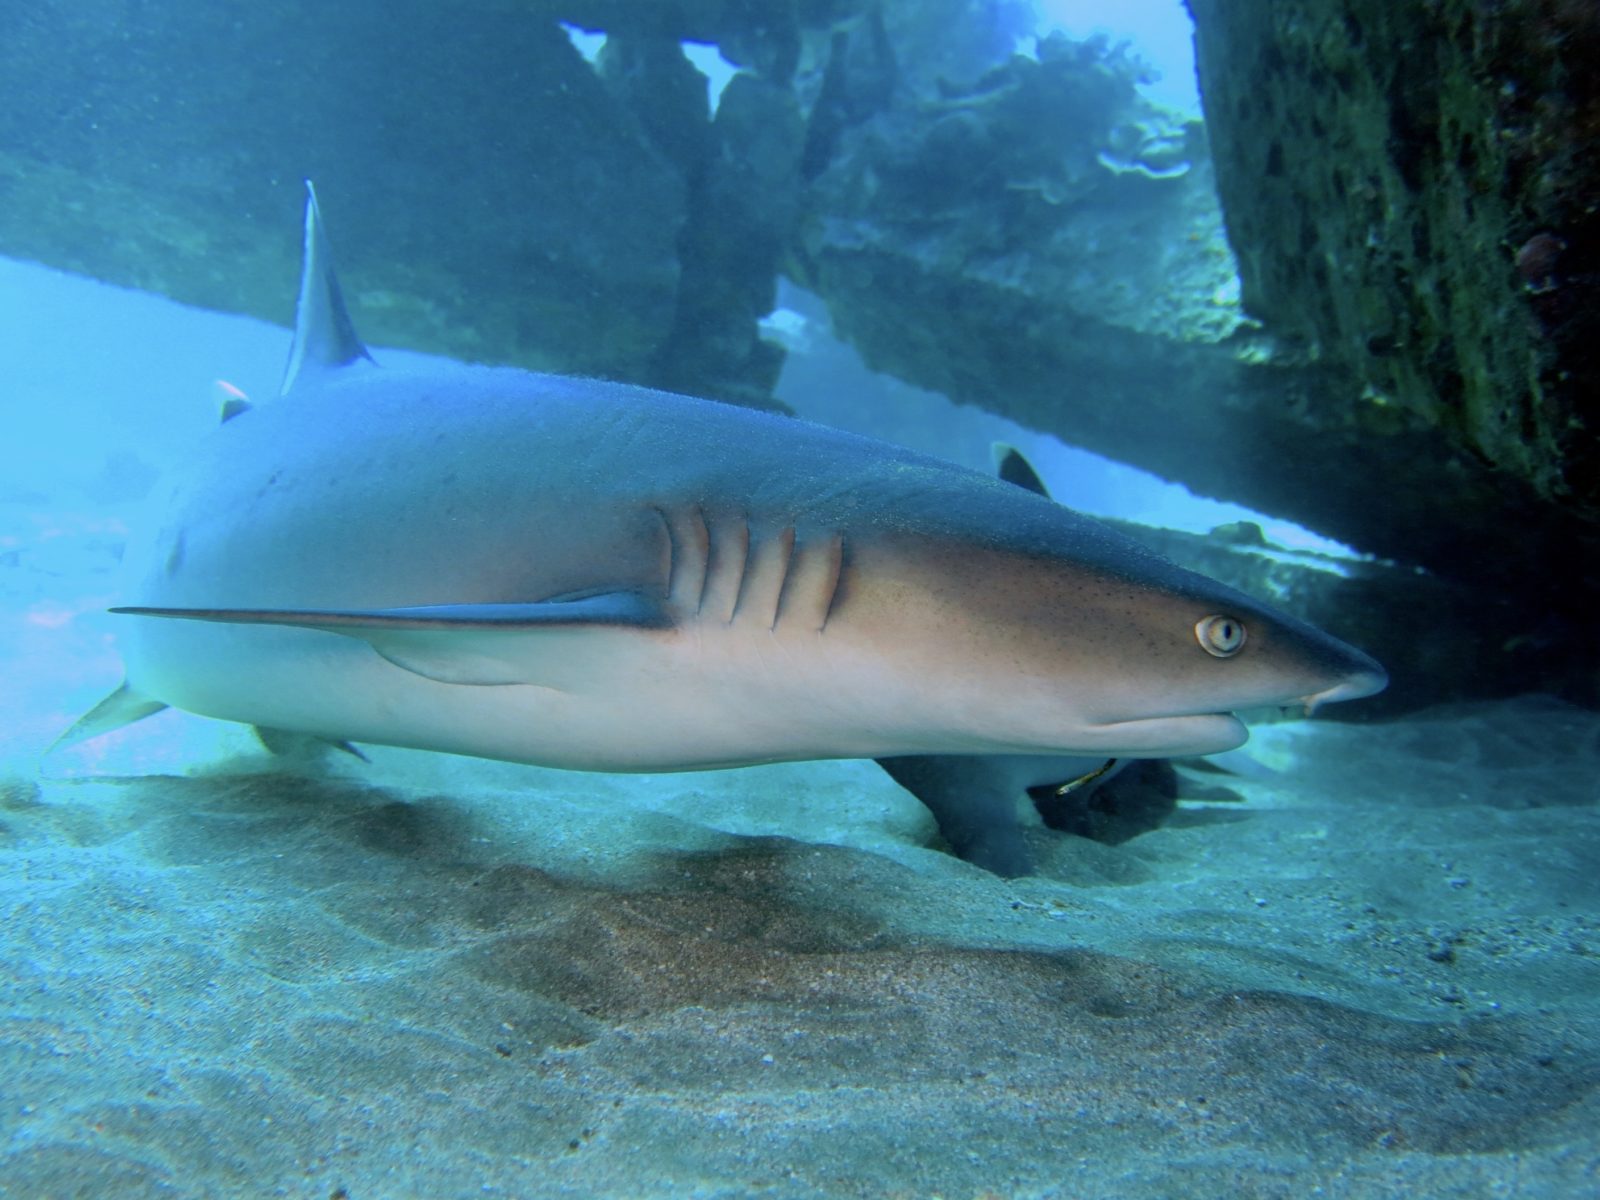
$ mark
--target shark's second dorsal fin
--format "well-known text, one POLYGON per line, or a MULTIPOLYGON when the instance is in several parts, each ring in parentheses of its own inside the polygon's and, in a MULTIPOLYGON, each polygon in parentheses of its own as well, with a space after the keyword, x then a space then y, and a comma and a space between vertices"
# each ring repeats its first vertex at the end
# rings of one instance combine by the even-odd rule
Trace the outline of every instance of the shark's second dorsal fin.
POLYGON ((1001 480, 1048 498, 1049 494, 1044 484, 1026 458, 1015 448, 1005 443, 996 442, 991 445, 991 455, 998 476, 1001 480))
POLYGON ((334 269, 330 247, 323 226, 313 185, 307 180, 302 274, 297 303, 294 338, 280 393, 285 394, 308 380, 363 362, 372 363, 372 357, 358 336, 346 308, 334 269))
POLYGON ((247 395, 235 385, 225 380, 219 379, 214 382, 214 393, 219 403, 221 423, 225 423, 253 409, 247 395))

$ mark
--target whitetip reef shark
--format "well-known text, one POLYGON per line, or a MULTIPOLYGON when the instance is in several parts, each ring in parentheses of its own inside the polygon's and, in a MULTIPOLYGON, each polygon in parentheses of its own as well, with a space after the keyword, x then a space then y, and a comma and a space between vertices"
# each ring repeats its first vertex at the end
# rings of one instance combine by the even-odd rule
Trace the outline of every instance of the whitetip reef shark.
POLYGON ((255 406, 230 401, 220 425, 152 496, 156 512, 129 546, 123 685, 61 737, 79 742, 170 706, 271 730, 594 771, 666 771, 812 759, 934 754, 1165 757, 1227 750, 1247 739, 1234 708, 1320 704, 1370 695, 1386 684, 1380 665, 1346 644, 1221 584, 1173 565, 1103 525, 1011 483, 871 439, 772 414, 620 383, 454 363, 412 371, 379 368, 357 336, 340 294, 314 192, 307 186, 303 272, 292 347, 281 396, 255 406))

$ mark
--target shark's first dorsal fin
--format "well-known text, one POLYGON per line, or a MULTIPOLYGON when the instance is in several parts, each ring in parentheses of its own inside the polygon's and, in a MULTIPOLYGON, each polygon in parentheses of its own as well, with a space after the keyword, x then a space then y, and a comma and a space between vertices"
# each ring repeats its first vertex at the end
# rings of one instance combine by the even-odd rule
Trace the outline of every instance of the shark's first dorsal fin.
POLYGON ((308 380, 361 362, 372 363, 371 356, 358 336, 347 311, 333 267, 331 250, 323 228, 313 184, 307 179, 302 275, 297 303, 294 338, 280 393, 286 393, 308 380))

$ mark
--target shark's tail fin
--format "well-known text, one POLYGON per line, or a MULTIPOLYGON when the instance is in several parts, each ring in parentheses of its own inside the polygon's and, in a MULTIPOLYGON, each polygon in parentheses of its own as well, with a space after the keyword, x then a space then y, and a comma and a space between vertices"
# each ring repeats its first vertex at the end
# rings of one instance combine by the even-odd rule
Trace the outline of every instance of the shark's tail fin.
POLYGON ((165 703, 147 698, 136 691, 126 681, 80 718, 50 746, 49 751, 83 742, 148 717, 168 707, 165 703))

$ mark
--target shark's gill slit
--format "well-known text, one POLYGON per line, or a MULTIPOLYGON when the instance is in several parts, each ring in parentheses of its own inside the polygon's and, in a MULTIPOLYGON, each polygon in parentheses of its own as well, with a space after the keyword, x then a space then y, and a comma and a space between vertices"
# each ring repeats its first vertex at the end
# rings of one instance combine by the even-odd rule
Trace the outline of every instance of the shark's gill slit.
POLYGON ((834 534, 830 544, 831 581, 826 591, 826 600, 819 626, 819 632, 825 631, 845 590, 844 583, 844 570, 848 553, 843 532, 834 534))
POLYGON ((796 534, 793 526, 787 526, 767 536, 752 535, 733 619, 758 622, 771 631, 776 628, 780 599, 793 556, 796 534))
POLYGON ((803 538, 796 548, 779 602, 777 621, 798 625, 807 631, 820 632, 824 629, 836 597, 842 568, 843 537, 835 531, 823 535, 803 538))
POLYGON ((667 536, 665 572, 669 602, 698 614, 704 604, 710 566, 710 535, 703 512, 697 507, 678 513, 676 518, 664 508, 655 507, 654 511, 661 520, 667 536))
POLYGON ((701 606, 702 613, 726 624, 732 622, 749 556, 751 533, 747 519, 742 515, 721 521, 710 515, 706 517, 709 540, 708 564, 701 606))
POLYGON ((694 565, 695 591, 695 612, 699 612, 703 607, 709 582, 711 545, 709 525, 702 509, 696 507, 689 512, 689 537, 686 541, 686 547, 691 547, 695 557, 694 565))
POLYGON ((681 570, 681 553, 678 543, 678 538, 671 519, 665 510, 658 506, 652 506, 651 510, 660 522, 665 541, 663 553, 662 572, 666 582, 666 593, 669 603, 679 603, 683 602, 681 570))

